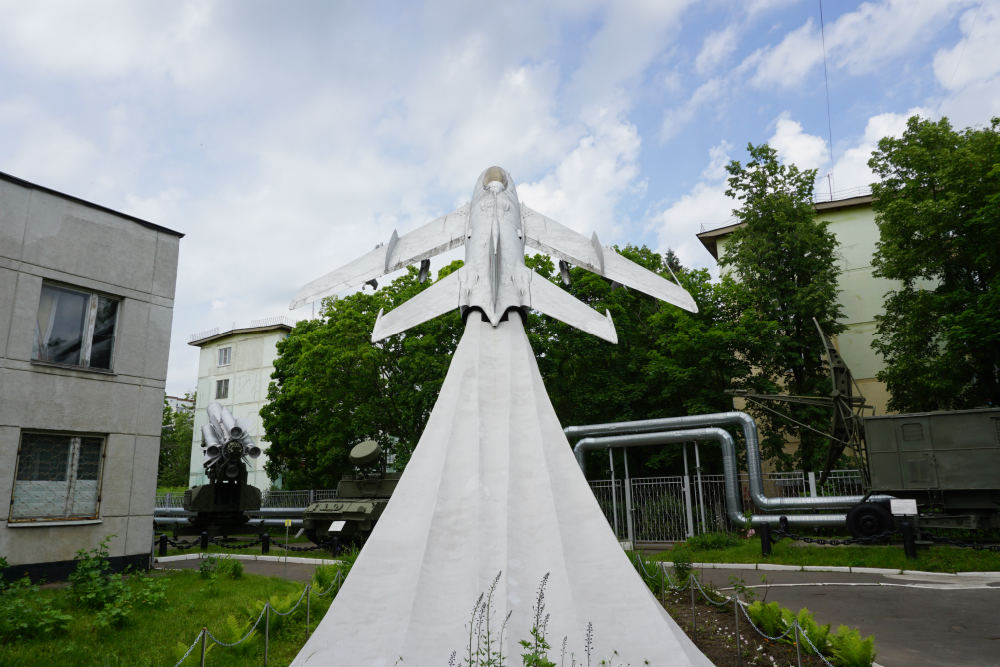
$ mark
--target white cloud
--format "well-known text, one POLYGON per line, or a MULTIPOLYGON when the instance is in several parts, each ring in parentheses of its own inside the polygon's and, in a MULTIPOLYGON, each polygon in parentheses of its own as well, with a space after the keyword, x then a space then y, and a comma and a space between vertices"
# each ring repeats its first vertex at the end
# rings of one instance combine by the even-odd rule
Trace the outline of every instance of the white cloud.
POLYGON ((711 33, 704 39, 702 47, 695 60, 695 68, 698 73, 704 76, 712 71, 734 52, 738 44, 738 30, 736 25, 732 24, 723 29, 711 33))
POLYGON ((781 160, 786 163, 791 163, 803 170, 810 169, 820 169, 829 163, 828 158, 829 154, 826 140, 818 136, 809 134, 804 131, 801 123, 791 119, 789 112, 784 112, 776 120, 776 131, 768 141, 769 145, 777 151, 781 160))
POLYGON ((518 185, 518 195, 523 203, 582 233, 597 232, 603 243, 624 241, 622 220, 616 218, 616 207, 623 196, 643 187, 643 183, 637 181, 638 169, 636 162, 639 153, 640 139, 635 126, 607 115, 599 121, 577 145, 555 168, 539 181, 518 185))
MULTIPOLYGON (((922 108, 913 108, 904 113, 885 113, 870 117, 867 121, 863 136, 853 145, 846 149, 839 155, 832 170, 834 196, 843 197, 864 192, 876 178, 867 164, 880 139, 888 136, 899 137, 905 132, 907 119, 914 114, 929 118, 929 110, 922 108)), ((817 189, 822 194, 828 194, 825 183, 817 189)))
POLYGON ((950 92, 941 100, 940 107, 942 114, 948 116, 956 127, 985 124, 991 117, 1000 113, 1000 52, 996 46, 1000 41, 1000 7, 994 2, 984 2, 978 7, 967 11, 961 16, 960 25, 964 37, 951 48, 938 50, 934 59, 934 71, 937 81, 950 92))
POLYGON ((89 139, 77 131, 65 120, 47 112, 34 100, 25 97, 5 100, 0 99, 0 125, 12 130, 17 141, 8 146, 0 146, 5 157, 4 169, 26 179, 46 183, 53 188, 66 188, 76 174, 89 172, 92 178, 96 178, 96 169, 100 156, 99 148, 89 139))
POLYGON ((662 119, 659 138, 663 143, 674 137, 686 127, 700 110, 723 96, 727 85, 722 78, 713 78, 701 84, 683 104, 665 111, 662 119))
POLYGON ((754 67, 755 71, 750 80, 751 84, 758 87, 793 87, 799 85, 809 71, 822 60, 818 31, 814 26, 811 18, 799 28, 787 34, 779 44, 773 47, 759 50, 748 57, 744 63, 754 67))

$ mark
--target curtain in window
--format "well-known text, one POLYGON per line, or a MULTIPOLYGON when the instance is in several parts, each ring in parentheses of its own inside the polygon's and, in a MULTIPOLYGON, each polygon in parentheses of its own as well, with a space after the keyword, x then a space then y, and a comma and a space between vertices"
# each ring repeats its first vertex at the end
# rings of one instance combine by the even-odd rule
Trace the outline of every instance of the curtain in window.
POLYGON ((36 323, 36 331, 33 358, 42 361, 79 365, 89 295, 62 289, 43 284, 36 323))

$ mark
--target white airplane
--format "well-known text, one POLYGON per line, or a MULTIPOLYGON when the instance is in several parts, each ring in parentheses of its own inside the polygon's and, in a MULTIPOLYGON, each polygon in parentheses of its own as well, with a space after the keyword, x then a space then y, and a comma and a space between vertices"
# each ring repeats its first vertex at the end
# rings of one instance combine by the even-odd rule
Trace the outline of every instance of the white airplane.
POLYGON ((620 284, 628 286, 694 313, 698 308, 688 291, 601 245, 596 234, 589 239, 520 203, 512 179, 504 169, 494 166, 485 170, 475 184, 471 202, 401 237, 394 231, 387 243, 303 286, 293 298, 290 309, 360 285, 419 261, 421 282, 427 277, 431 257, 464 244, 466 248, 464 266, 386 314, 380 312, 371 336, 373 343, 408 329, 457 307, 464 317, 475 309, 495 327, 513 309, 523 317, 529 307, 615 344, 618 338, 609 312, 600 314, 525 266, 525 244, 559 259, 562 276, 568 284, 568 262, 580 266, 620 284))

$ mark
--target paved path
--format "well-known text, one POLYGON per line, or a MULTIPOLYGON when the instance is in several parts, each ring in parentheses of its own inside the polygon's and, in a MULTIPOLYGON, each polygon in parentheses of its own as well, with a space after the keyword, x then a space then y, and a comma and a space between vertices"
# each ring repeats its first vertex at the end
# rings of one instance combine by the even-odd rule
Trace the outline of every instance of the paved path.
MULTIPOLYGON (((806 606, 820 623, 843 624, 858 628, 864 636, 874 633, 878 652, 877 663, 886 667, 1000 667, 1000 573, 961 576, 925 573, 894 574, 738 569, 699 569, 700 578, 722 590, 731 589, 730 577, 740 577, 745 585, 754 588, 760 598, 778 602, 794 611, 806 606)), ((306 582, 311 578, 316 563, 260 561, 244 560, 245 572, 306 582)), ((199 560, 180 560, 161 563, 156 567, 198 569, 199 560)))
POLYGON ((778 602, 794 611, 806 606, 820 623, 843 624, 858 628, 864 637, 874 633, 878 652, 877 662, 886 667, 986 667, 1000 665, 1000 572, 976 576, 931 574, 874 574, 830 572, 770 571, 725 569, 704 569, 700 577, 721 589, 731 588, 730 577, 741 577, 747 586, 754 586, 759 598, 778 602), (761 582, 761 575, 766 575, 766 585, 761 582))

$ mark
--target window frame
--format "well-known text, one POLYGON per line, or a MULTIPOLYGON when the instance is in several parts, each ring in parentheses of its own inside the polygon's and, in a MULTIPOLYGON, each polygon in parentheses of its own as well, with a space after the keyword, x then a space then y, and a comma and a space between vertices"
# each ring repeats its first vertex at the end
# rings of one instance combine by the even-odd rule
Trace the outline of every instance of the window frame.
POLYGON ((229 378, 216 379, 215 394, 215 400, 225 400, 229 398, 229 394, 230 384, 229 378), (225 394, 220 396, 220 390, 223 386, 225 389, 225 394))
MULTIPOLYGON (((12 483, 10 503, 7 520, 9 524, 46 524, 54 522, 70 522, 99 520, 101 511, 103 476, 107 454, 108 434, 23 429, 20 433, 12 483), (57 482, 65 480, 47 480, 18 480, 25 460, 24 456, 25 438, 32 436, 69 438, 69 449, 66 461, 66 488, 63 513, 59 515, 33 516, 15 516, 16 504, 18 497, 19 485, 32 482, 57 482), (70 510, 79 499, 72 496, 80 481, 91 481, 80 478, 81 449, 84 438, 91 439, 100 439, 99 453, 97 457, 97 465, 94 494, 94 509, 92 513, 75 513, 70 510)), ((27 492, 21 487, 22 494, 27 492)))
POLYGON ((39 294, 39 299, 35 311, 35 333, 31 358, 32 363, 103 373, 114 373, 115 357, 124 298, 120 296, 48 280, 43 280, 39 294), (37 330, 38 325, 37 320, 43 296, 47 287, 56 290, 78 294, 87 298, 84 315, 84 320, 80 331, 81 335, 79 359, 78 363, 68 363, 41 358, 42 342, 37 330), (111 337, 111 347, 107 369, 91 365, 95 334, 98 318, 98 308, 102 298, 117 303, 111 337))
POLYGON ((218 347, 217 367, 229 366, 232 362, 232 345, 218 347), (223 356, 225 356, 225 361, 223 361, 223 356))

